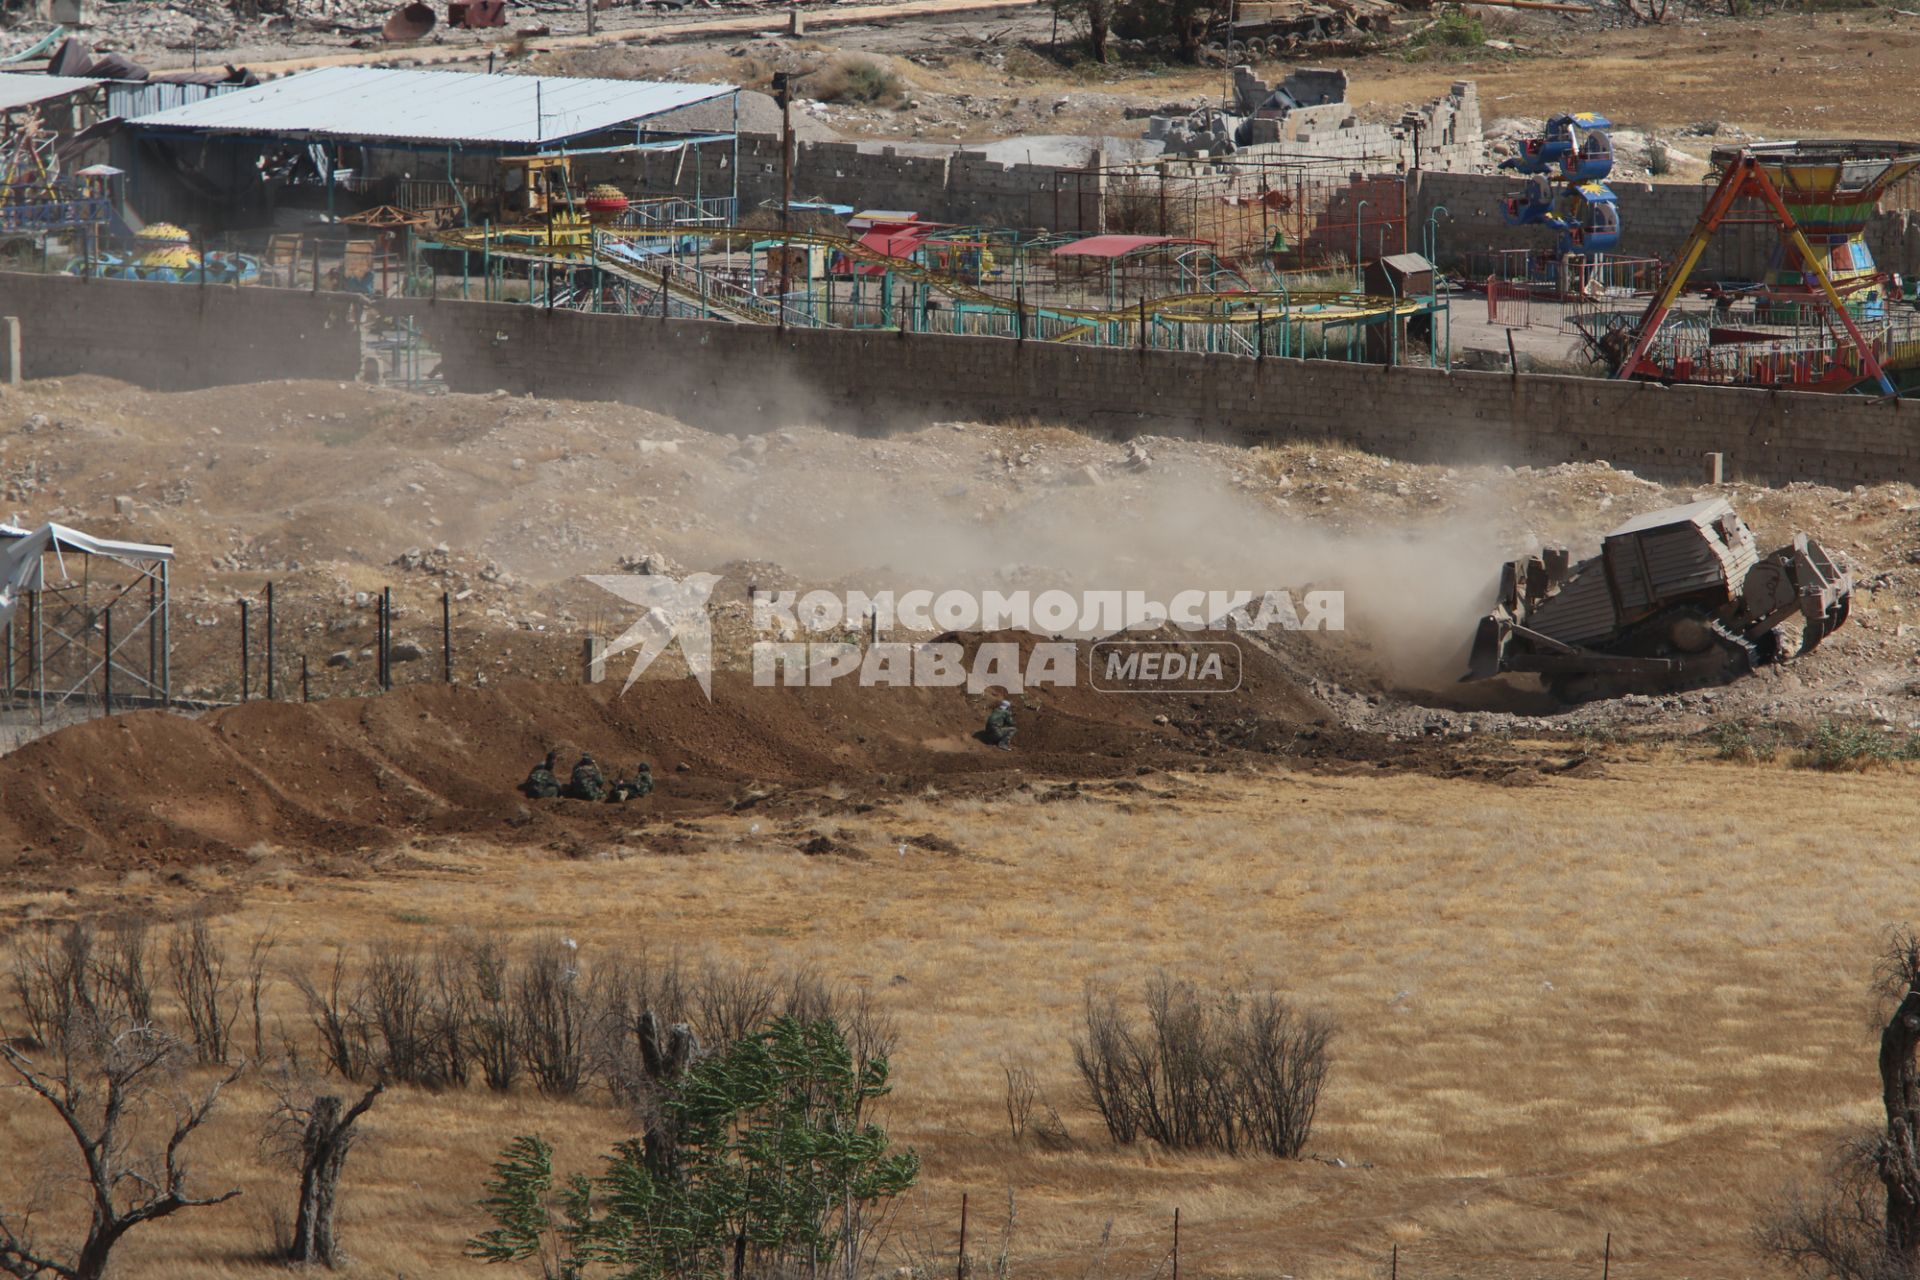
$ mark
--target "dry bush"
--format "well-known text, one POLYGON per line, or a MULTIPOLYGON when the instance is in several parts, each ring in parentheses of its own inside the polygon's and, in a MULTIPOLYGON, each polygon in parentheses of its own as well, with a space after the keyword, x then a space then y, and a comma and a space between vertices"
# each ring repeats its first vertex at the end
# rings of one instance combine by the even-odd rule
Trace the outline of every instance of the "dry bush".
POLYGON ((767 1022, 780 1007, 780 982, 758 965, 714 962, 703 966, 690 990, 692 1024, 706 1042, 713 1044, 729 1044, 745 1037, 767 1022))
POLYGON ((571 939, 548 937, 536 941, 524 963, 518 967, 514 990, 525 1058, 530 1076, 543 1095, 562 1097, 575 1095, 587 1083, 593 1012, 586 981, 578 965, 578 947, 571 939))
POLYGON ((240 1007, 240 996, 228 974, 226 949, 213 938, 204 917, 176 926, 168 939, 166 950, 168 974, 198 1060, 206 1064, 221 1064, 229 1061, 232 1026, 240 1007))
POLYGON ((1073 1041, 1074 1057, 1088 1101, 1117 1143, 1130 1143, 1144 1137, 1174 1149, 1208 1148, 1296 1158, 1307 1143, 1326 1074, 1333 1023, 1322 1015, 1297 1011, 1277 993, 1208 995, 1192 984, 1158 973, 1146 986, 1146 1026, 1138 1026, 1112 993, 1089 988, 1084 1005, 1084 1037, 1073 1041))
POLYGON ((1006 1059, 1002 1064, 1005 1087, 1004 1104, 1011 1138, 1017 1143, 1022 1139, 1027 1129, 1037 1097, 1037 1089, 1031 1068, 1023 1062, 1006 1059))
POLYGON ((457 961, 444 946, 429 952, 416 945, 374 945, 349 1007, 364 1025, 363 1038, 373 1046, 373 1065, 381 1079, 438 1089, 467 1082, 466 1006, 457 961))
MULTIPOLYGON (((459 1087, 477 1075, 491 1090, 509 1092, 525 1079, 548 1096, 574 1096, 596 1085, 643 1120, 657 1109, 662 1089, 707 1047, 717 1050, 760 1031, 779 1015, 833 1022, 849 1045, 857 1071, 893 1052, 898 1030, 862 987, 836 985, 812 969, 780 971, 757 966, 609 952, 587 959, 571 939, 547 936, 516 952, 501 940, 468 936, 445 938, 430 946, 371 944, 357 960, 340 949, 325 980, 294 974, 323 1063, 334 1073, 354 1083, 371 1077, 432 1088, 459 1087)), ((35 964, 62 973, 64 951, 50 946, 35 964)))
POLYGON ((838 58, 806 77, 806 90, 809 96, 819 101, 877 105, 895 102, 903 96, 903 85, 898 75, 882 63, 863 57, 838 58))
POLYGON ((8 960, 9 980, 21 1012, 28 1047, 59 1047, 74 1028, 116 1021, 143 1026, 152 1023, 151 950, 144 921, 125 922, 102 935, 91 922, 79 921, 58 929, 48 925, 22 934, 15 942, 8 960))
POLYGON ((1192 234, 1193 219, 1186 200, 1177 193, 1169 193, 1159 179, 1143 175, 1130 174, 1110 180, 1103 199, 1102 231, 1114 234, 1160 235, 1183 236, 1192 234))
POLYGON ((47 926, 26 932, 17 939, 9 957, 9 980, 24 1023, 26 1041, 34 1048, 55 1044, 63 1028, 72 1024, 74 1010, 92 1005, 92 983, 89 975, 93 933, 89 926, 76 924, 60 931, 47 926))
POLYGON ((154 1017, 151 974, 152 956, 148 926, 144 919, 122 921, 109 929, 101 943, 97 962, 98 986, 108 1006, 134 1024, 149 1024, 154 1017))
POLYGON ((473 1059, 487 1087, 499 1092, 510 1091, 523 1072, 522 1029, 517 1002, 513 1001, 508 949, 497 939, 473 937, 465 941, 458 950, 458 976, 464 988, 466 1053, 473 1059))
POLYGON ((1876 1158, 1877 1135, 1867 1134, 1842 1143, 1819 1181, 1785 1190, 1763 1214, 1754 1234, 1757 1250, 1806 1280, 1912 1280, 1912 1268, 1900 1266, 1887 1247, 1884 1211, 1885 1190, 1879 1179, 1876 1158))
POLYGON ((348 1081, 358 1082, 368 1074, 373 1057, 366 1024, 355 1006, 353 994, 347 983, 346 948, 337 948, 333 965, 324 987, 303 973, 295 971, 290 978, 303 997, 308 1018, 320 1043, 321 1055, 330 1069, 348 1081))

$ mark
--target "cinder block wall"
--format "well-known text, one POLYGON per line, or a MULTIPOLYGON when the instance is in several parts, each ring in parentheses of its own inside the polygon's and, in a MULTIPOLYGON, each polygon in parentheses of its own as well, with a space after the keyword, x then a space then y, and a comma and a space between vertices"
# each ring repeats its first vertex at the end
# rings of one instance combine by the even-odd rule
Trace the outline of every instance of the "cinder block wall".
MULTIPOLYGON (((625 400, 720 429, 754 432, 797 421, 874 432, 944 418, 1059 422, 1111 435, 1172 434, 1245 445, 1326 440, 1412 461, 1542 463, 1602 459, 1655 476, 1698 476, 1704 452, 1722 451, 1736 475, 1767 481, 1814 479, 1837 483, 1920 480, 1920 405, 1853 397, 1617 383, 1589 379, 1462 372, 1110 349, 996 339, 809 330, 590 314, 503 303, 409 300, 378 304, 419 318, 453 390, 625 400)), ((167 390, 286 378, 347 379, 359 366, 358 299, 296 291, 97 281, 0 273, 0 313, 22 318, 27 377, 94 373, 167 390)))
POLYGON ((23 377, 38 378, 94 373, 165 391, 284 378, 354 379, 361 369, 360 300, 351 295, 254 288, 0 273, 0 314, 21 318, 23 377))
POLYGON ((1079 347, 998 339, 805 330, 595 315, 505 304, 401 303, 419 317, 454 389, 628 400, 673 413, 713 428, 751 432, 798 421, 872 432, 940 417, 1053 421, 1112 435, 1172 434, 1246 445, 1329 440, 1407 460, 1546 464, 1601 459, 1655 476, 1699 476, 1706 452, 1723 452, 1734 475, 1760 480, 1816 479, 1838 484, 1920 479, 1920 406, 1836 396, 1616 383, 1590 379, 1460 372, 1079 347))

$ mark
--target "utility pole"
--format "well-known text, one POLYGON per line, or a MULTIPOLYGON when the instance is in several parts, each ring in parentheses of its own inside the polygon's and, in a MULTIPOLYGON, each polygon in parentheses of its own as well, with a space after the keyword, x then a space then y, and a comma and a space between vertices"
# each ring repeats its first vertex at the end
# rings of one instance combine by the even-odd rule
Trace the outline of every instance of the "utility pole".
POLYGON ((599 0, 585 0, 586 12, 586 33, 591 38, 596 32, 596 11, 599 0))
POLYGON ((782 144, 781 169, 782 183, 781 226, 782 238, 780 315, 784 324, 785 302, 791 283, 791 216, 793 140, 791 113, 791 72, 775 72, 772 78, 772 86, 782 112, 782 144))

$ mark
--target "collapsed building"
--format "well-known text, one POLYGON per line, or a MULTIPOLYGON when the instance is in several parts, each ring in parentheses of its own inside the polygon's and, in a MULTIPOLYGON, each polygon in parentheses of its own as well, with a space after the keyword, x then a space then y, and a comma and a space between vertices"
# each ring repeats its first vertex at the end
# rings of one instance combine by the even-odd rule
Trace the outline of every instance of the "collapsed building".
POLYGON ((1167 155, 1202 158, 1239 154, 1284 152, 1291 158, 1348 160, 1361 171, 1431 170, 1468 173, 1486 166, 1485 140, 1475 82, 1454 81, 1445 97, 1407 112, 1394 124, 1364 122, 1347 98, 1348 78, 1341 69, 1298 68, 1276 83, 1263 82, 1248 65, 1233 68, 1233 100, 1228 108, 1206 108, 1182 119, 1162 114, 1149 118, 1147 138, 1162 144, 1167 155))

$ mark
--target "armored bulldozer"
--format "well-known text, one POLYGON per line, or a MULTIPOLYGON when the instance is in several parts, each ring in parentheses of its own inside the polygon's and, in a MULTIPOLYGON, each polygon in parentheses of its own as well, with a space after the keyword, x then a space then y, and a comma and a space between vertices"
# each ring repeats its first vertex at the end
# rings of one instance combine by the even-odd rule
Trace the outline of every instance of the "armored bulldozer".
POLYGON ((1804 532, 1786 546, 1761 555, 1753 534, 1726 500, 1715 499, 1648 513, 1623 524, 1605 537, 1600 554, 1574 565, 1563 548, 1504 565, 1497 606, 1477 624, 1467 681, 1507 672, 1538 672, 1555 694, 1571 702, 1635 692, 1669 691, 1718 683, 1783 657, 1790 641, 1781 628, 1797 616, 1801 621, 1797 653, 1807 653, 1847 619, 1853 579, 1804 532))

